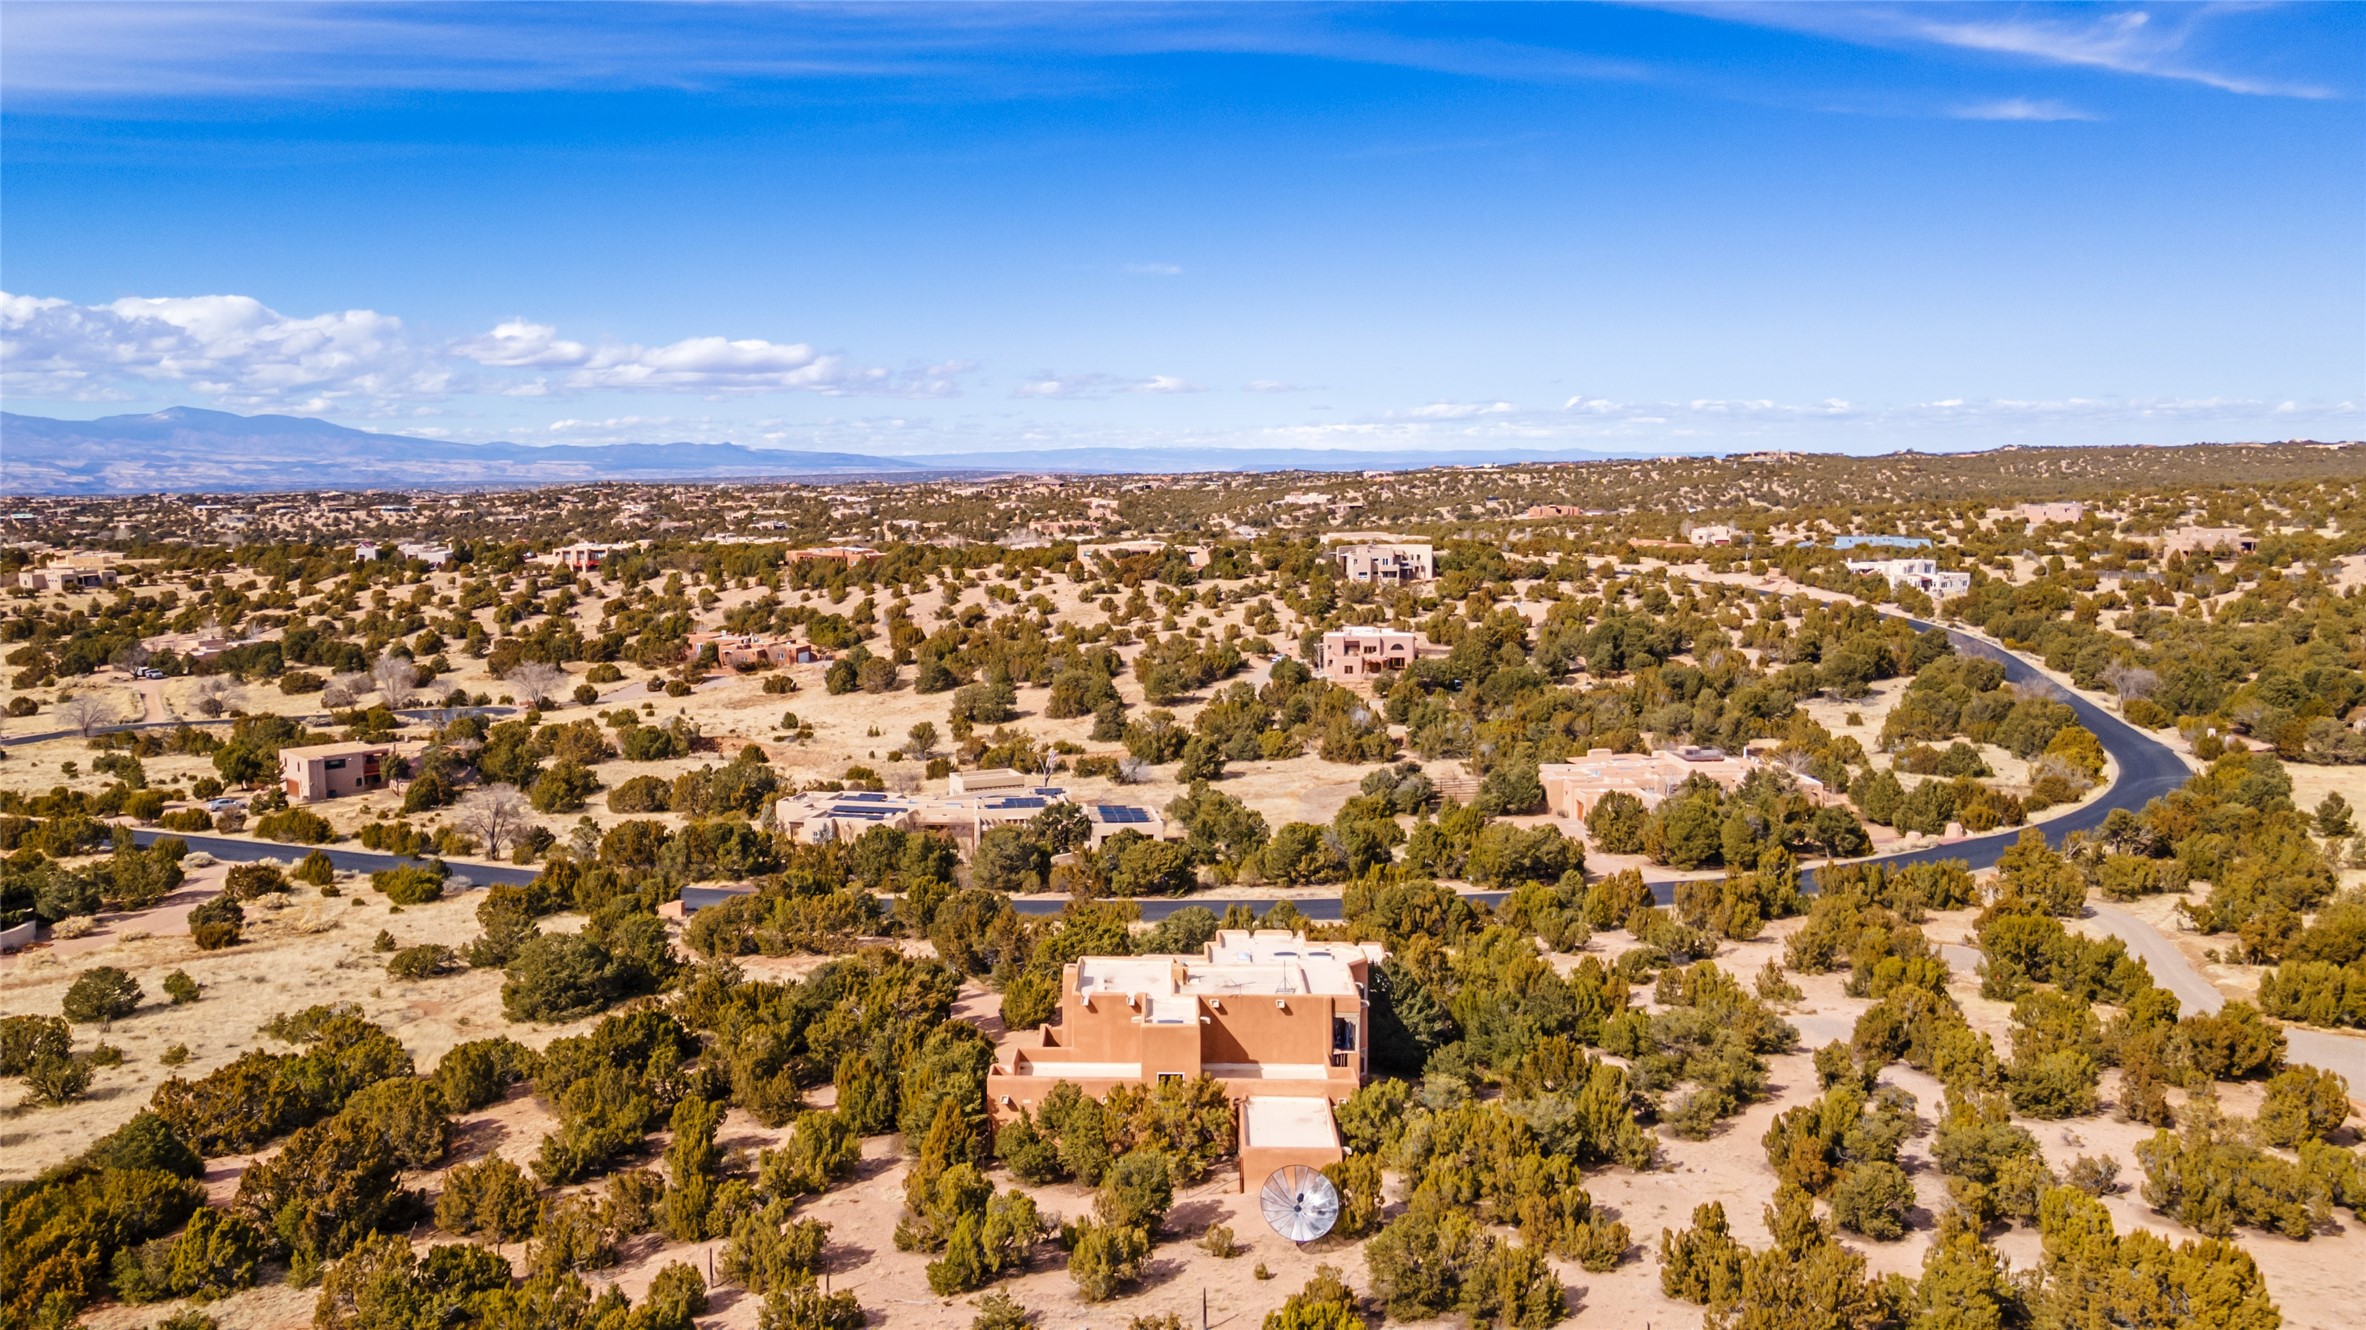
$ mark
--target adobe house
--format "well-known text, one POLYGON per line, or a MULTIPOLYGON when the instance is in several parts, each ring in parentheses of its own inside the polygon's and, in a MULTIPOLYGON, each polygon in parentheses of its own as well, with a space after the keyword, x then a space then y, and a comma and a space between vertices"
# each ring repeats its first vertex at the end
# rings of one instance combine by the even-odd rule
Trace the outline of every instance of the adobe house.
POLYGON ((1357 627, 1326 632, 1321 638, 1317 674, 1324 679, 1338 681, 1374 678, 1382 674, 1400 672, 1417 659, 1448 655, 1447 649, 1430 643, 1421 633, 1373 627, 1357 627))
POLYGON ((988 1110, 998 1124, 1034 1110, 1052 1087, 1064 1081, 1097 1099, 1119 1084, 1148 1085, 1207 1076, 1222 1084, 1240 1122, 1239 1179, 1243 1191, 1260 1184, 1275 1169, 1293 1163, 1319 1167, 1345 1156, 1331 1108, 1357 1091, 1370 1067, 1370 971, 1385 955, 1377 944, 1310 942, 1303 933, 1284 930, 1220 930, 1201 956, 1167 955, 1081 958, 1064 966, 1058 1021, 1021 1034, 999 1053, 987 1079, 988 1110))
POLYGON ((1433 547, 1426 543, 1366 543, 1335 547, 1329 551, 1331 559, 1340 565, 1342 576, 1353 582, 1399 585, 1435 580, 1435 563, 1433 547))
POLYGON ((387 787, 387 766, 396 751, 393 744, 343 742, 280 749, 281 785, 291 802, 305 803, 351 795, 387 787))
MULTIPOLYGON (((1582 821, 1604 795, 1618 791, 1635 796, 1646 809, 1654 808, 1694 776, 1705 776, 1731 792, 1764 763, 1749 754, 1731 755, 1719 749, 1688 746, 1645 753, 1618 753, 1602 748, 1590 749, 1583 759, 1539 765, 1539 777, 1550 813, 1557 818, 1582 821)), ((1803 773, 1794 773, 1801 791, 1820 801, 1828 796, 1823 786, 1803 773)))

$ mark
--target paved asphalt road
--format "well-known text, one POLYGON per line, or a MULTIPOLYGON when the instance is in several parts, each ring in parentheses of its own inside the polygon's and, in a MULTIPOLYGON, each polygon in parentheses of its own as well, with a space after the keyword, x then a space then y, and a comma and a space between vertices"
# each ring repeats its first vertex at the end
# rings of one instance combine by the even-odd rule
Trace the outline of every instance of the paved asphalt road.
MULTIPOLYGON (((2054 687, 2028 662, 1963 634, 1951 632, 1958 650, 2001 660, 2012 683, 2041 683, 2072 706, 2082 724, 2095 733, 2118 767, 2118 780, 2098 799, 2044 825, 2048 839, 2057 844, 2070 832, 2096 828, 2113 809, 2138 810, 2152 799, 2181 785, 2189 771, 2171 749, 2085 698, 2054 687)), ((2020 834, 2015 830, 1878 857, 1880 862, 1903 864, 1958 859, 1975 869, 1990 868, 2020 834)), ((188 846, 229 862, 301 857, 309 848, 184 833, 188 846)), ((341 869, 368 872, 419 862, 406 857, 358 850, 326 849, 333 863, 341 869)), ((529 867, 469 863, 454 867, 479 884, 528 882, 535 872, 529 867)), ((1290 898, 1311 919, 1337 919, 1342 909, 1340 896, 1290 898)), ((1215 901, 1164 898, 1139 901, 1145 918, 1156 920, 1193 903, 1232 905, 1233 900, 1215 901)), ((1055 914, 1065 907, 1066 898, 1032 898, 1015 902, 1023 914, 1055 914)), ((1248 898, 1240 901, 1262 912, 1283 898, 1248 898)), ((135 840, 143 845, 168 832, 135 830, 135 840)), ((1673 901, 1673 885, 1660 883, 1655 889, 1662 903, 1673 901)), ((1504 896, 1498 893, 1475 893, 1473 898, 1492 904, 1504 896)), ((1804 885, 1813 890, 1813 870, 1803 875, 1804 885)), ((1922 630, 1933 625, 1911 620, 1922 630)))
MULTIPOLYGON (((2049 841, 2057 845, 2071 832, 2098 828, 2113 809, 2139 810, 2149 801, 2181 786, 2191 773, 2181 758, 2164 744, 2087 699, 2056 686, 2026 660, 1967 635, 1949 630, 1958 651, 2001 660, 2009 682, 2040 685, 2072 707, 2080 723, 2096 735, 2119 769, 2115 783, 2097 799, 2042 825, 2049 841)), ((2020 828, 1994 834, 1876 857, 1878 862, 1900 864, 1961 860, 1974 870, 1993 867, 2002 853, 2019 839, 2020 828)), ((1341 902, 1338 896, 1289 898, 1309 918, 1325 920, 1340 918, 1341 902)), ((1144 918, 1156 920, 1190 904, 1231 905, 1233 901, 1141 900, 1144 918)), ((1023 913, 1052 914, 1065 907, 1063 899, 1030 899, 1016 903, 1023 913)), ((1655 885, 1656 896, 1664 905, 1673 901, 1673 884, 1655 885)), ((1245 899, 1241 902, 1261 912, 1282 898, 1245 899)), ((1505 892, 1472 893, 1472 898, 1491 904, 1501 901, 1505 892)), ((1812 891, 1814 872, 1803 873, 1803 886, 1812 891)), ((1909 619, 1925 631, 1935 625, 1909 619)))
MULTIPOLYGON (((2104 902, 2091 903, 2092 920, 2125 943, 2130 952, 2146 962, 2155 982, 2176 994, 2186 1014, 2214 1012, 2224 1006, 2225 996, 2187 961, 2182 952, 2155 927, 2120 907, 2104 902)), ((2366 1096, 2366 1038, 2293 1025, 2284 1026, 2288 1062, 2311 1065, 2338 1073, 2348 1081, 2354 1095, 2366 1096)))
MULTIPOLYGON (((185 725, 194 728, 233 725, 237 717, 214 718, 172 718, 103 725, 94 728, 93 735, 150 730, 175 730, 185 725)), ((407 719, 445 723, 457 715, 506 716, 518 713, 516 706, 490 705, 453 708, 400 708, 394 713, 407 719)), ((22 735, 0 733, 0 746, 16 746, 76 736, 80 731, 69 728, 22 735)), ((287 718, 302 724, 329 723, 334 719, 326 713, 294 714, 287 718)))
MULTIPOLYGON (((2181 758, 2167 746, 2086 699, 2047 684, 2048 691, 2067 702, 2085 727, 2095 733, 2118 767, 2118 779, 2100 798, 2042 826, 2050 842, 2058 845, 2070 832, 2097 828, 2113 809, 2139 810, 2152 799, 2180 786, 2190 773, 2181 758)), ((2187 1012, 2216 1011, 2225 1000, 2216 987, 2189 965, 2174 944, 2150 925, 2116 906, 2098 901, 2091 906, 2095 920, 2147 963, 2156 980, 2176 993, 2187 1012)), ((2346 1077, 2352 1086, 2366 1088, 2366 1039, 2288 1026, 2289 1059, 2333 1070, 2346 1077)), ((1879 857, 1881 862, 1900 864, 1960 859, 1976 870, 1991 867, 2020 834, 2016 830, 1879 857)), ((300 858, 309 848, 203 835, 182 835, 190 848, 229 862, 300 858)), ((2017 656, 1951 630, 1958 650, 2001 660, 2012 683, 2047 683, 2037 669, 2017 656)), ((530 867, 466 862, 452 867, 478 885, 528 883, 537 871, 530 867)), ((337 868, 368 873, 418 861, 404 857, 366 851, 324 848, 337 868)), ((1230 906, 1231 900, 1156 899, 1139 901, 1145 918, 1156 920, 1192 904, 1230 906)), ((1342 899, 1333 896, 1291 898, 1310 919, 1340 918, 1342 899)), ((1065 907, 1065 899, 1034 898, 1015 902, 1021 913, 1053 915, 1065 907)), ((144 845, 170 832, 136 829, 134 839, 144 845)), ((1281 897, 1240 901, 1262 912, 1281 897)), ((1673 887, 1663 883, 1655 889, 1663 904, 1672 900, 1673 887)), ((1968 968, 1978 957, 1950 954, 1950 962, 1968 968)), ((1493 904, 1504 893, 1474 893, 1475 898, 1493 904)), ((1813 890, 1813 871, 1803 875, 1806 888, 1813 890)))

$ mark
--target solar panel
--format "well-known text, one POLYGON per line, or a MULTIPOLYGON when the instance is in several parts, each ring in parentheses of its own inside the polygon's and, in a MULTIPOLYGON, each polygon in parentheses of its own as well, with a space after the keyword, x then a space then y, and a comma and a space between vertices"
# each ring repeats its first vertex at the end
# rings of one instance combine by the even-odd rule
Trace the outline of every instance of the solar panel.
POLYGON ((993 801, 989 806, 1004 809, 1016 809, 1043 808, 1048 803, 1045 799, 1038 797, 1008 797, 993 801))
POLYGON ((1147 824, 1150 820, 1150 814, 1141 808, 1126 806, 1100 805, 1099 809, 1101 821, 1114 824, 1147 824))

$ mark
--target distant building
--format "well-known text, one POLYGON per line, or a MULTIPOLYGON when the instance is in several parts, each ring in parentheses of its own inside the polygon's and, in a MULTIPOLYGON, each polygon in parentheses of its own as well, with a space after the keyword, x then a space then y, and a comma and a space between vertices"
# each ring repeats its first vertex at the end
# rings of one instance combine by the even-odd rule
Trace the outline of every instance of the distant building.
POLYGON ((1343 575, 1351 582, 1398 585, 1435 580, 1434 548, 1426 543, 1374 543, 1339 546, 1330 551, 1331 558, 1340 565, 1343 575))
POLYGON ((1326 631, 1320 642, 1318 672, 1321 678, 1336 680, 1366 679, 1401 671, 1418 659, 1446 654, 1446 649, 1430 643, 1422 634, 1410 631, 1365 627, 1326 631))
POLYGON ((1912 549, 1929 547, 1932 542, 1927 538, 1892 535, 1842 535, 1834 538, 1831 543, 1831 549, 1844 550, 1863 547, 1912 549))
POLYGON ((1311 942, 1304 934, 1280 930, 1220 930, 1202 955, 1088 956, 1064 965, 1058 1021, 1027 1033, 999 1052, 986 1080, 989 1111, 998 1124, 1035 1110, 1053 1087, 1064 1082, 1097 1099, 1120 1085, 1147 1086, 1208 1076, 1221 1084, 1237 1110, 1239 1181, 1245 1191, 1289 1163, 1320 1167, 1345 1155, 1330 1107, 1351 1097, 1368 1073, 1371 1041, 1370 975, 1385 955, 1376 943, 1311 942))
POLYGON ((1539 776, 1550 812, 1561 819, 1582 820, 1605 793, 1620 792, 1635 796, 1647 808, 1655 807, 1693 776, 1704 776, 1731 791, 1763 764, 1751 757, 1730 755, 1719 749, 1687 747, 1639 754, 1620 754, 1607 749, 1591 749, 1583 760, 1539 765, 1539 776))
POLYGON ((1105 557, 1113 561, 1144 554, 1163 555, 1168 549, 1175 549, 1184 555, 1190 567, 1197 569, 1209 566, 1213 557, 1206 545, 1171 545, 1167 542, 1155 540, 1129 540, 1123 541, 1080 544, 1077 551, 1078 559, 1089 564, 1094 558, 1105 557))
POLYGON ((1005 768, 955 770, 947 777, 947 794, 969 794, 1000 793, 1018 790, 1033 790, 1036 779, 1034 775, 1005 768))
POLYGON ((2075 524, 2083 520, 2086 513, 2086 505, 2079 501, 2022 503, 2011 511, 2032 527, 2046 523, 2075 524))
POLYGON ((618 552, 638 548, 633 544, 579 542, 556 549, 541 557, 546 561, 579 573, 597 570, 612 555, 618 552))
POLYGON ((1557 518, 1566 518, 1588 515, 1586 510, 1578 505, 1560 504, 1540 504, 1531 506, 1524 511, 1523 517, 1530 519, 1557 518))
POLYGON ((718 664, 729 669, 755 669, 767 665, 780 666, 829 662, 834 658, 831 652, 808 643, 784 637, 711 631, 691 633, 687 640, 686 655, 694 660, 706 646, 714 646, 718 664))
POLYGON ((2171 531, 2161 538, 2163 557, 2184 553, 2208 553, 2214 556, 2247 554, 2257 551, 2257 538, 2238 527, 2209 527, 2185 525, 2171 531))
POLYGON ((420 562, 432 568, 441 568, 453 558, 453 551, 446 545, 419 542, 402 542, 395 547, 399 557, 420 562))
POLYGON ((1693 527, 1687 534, 1691 544, 1697 547, 1712 547, 1731 546, 1737 542, 1738 534, 1731 526, 1711 524, 1693 527))
POLYGON ((279 753, 283 791, 292 802, 311 802, 353 795, 386 787, 388 777, 386 768, 395 751, 394 745, 347 742, 284 748, 279 753))
POLYGON ((118 572, 113 566, 113 556, 105 554, 69 554, 52 558, 45 566, 21 570, 17 579, 20 588, 35 591, 83 591, 103 589, 118 584, 118 572))
MULTIPOLYGON (((873 791, 812 791, 780 799, 773 810, 781 829, 793 839, 813 843, 850 840, 877 825, 908 831, 937 831, 949 836, 964 853, 973 852, 984 833, 1000 826, 1024 824, 1053 804, 1072 802, 1064 788, 1034 785, 1031 778, 1017 773, 963 772, 961 783, 939 796, 873 791)), ((1092 828, 1090 842, 1093 846, 1128 828, 1161 839, 1169 838, 1167 823, 1150 809, 1118 804, 1089 803, 1081 805, 1092 828)))
POLYGON ((808 562, 836 562, 851 566, 877 562, 884 556, 878 549, 859 546, 824 546, 788 550, 783 553, 784 560, 791 565, 808 562))
POLYGON ((169 653, 187 661, 208 661, 234 648, 252 644, 258 638, 232 638, 217 628, 184 633, 169 633, 142 639, 140 646, 152 654, 169 653))
POLYGON ((1971 580, 1969 572, 1940 570, 1935 560, 1928 558, 1898 558, 1882 560, 1848 560, 1844 565, 1851 574, 1879 576, 1896 588, 1910 587, 1923 591, 1937 601, 1969 591, 1971 580))

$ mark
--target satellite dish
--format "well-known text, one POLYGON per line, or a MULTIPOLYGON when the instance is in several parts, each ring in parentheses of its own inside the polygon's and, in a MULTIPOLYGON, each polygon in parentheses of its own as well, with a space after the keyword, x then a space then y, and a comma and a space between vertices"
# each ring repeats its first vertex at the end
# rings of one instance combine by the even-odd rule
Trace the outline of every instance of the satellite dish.
POLYGON ((1332 1181, 1315 1169, 1302 1165, 1288 1165, 1270 1174, 1260 1190, 1259 1203, 1266 1221, 1277 1234, 1297 1244, 1316 1240, 1331 1231, 1339 1216, 1340 1197, 1332 1181))

